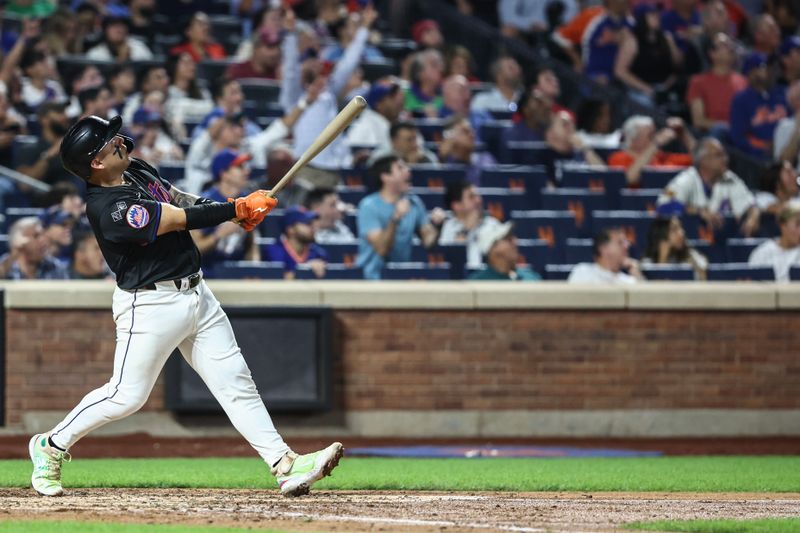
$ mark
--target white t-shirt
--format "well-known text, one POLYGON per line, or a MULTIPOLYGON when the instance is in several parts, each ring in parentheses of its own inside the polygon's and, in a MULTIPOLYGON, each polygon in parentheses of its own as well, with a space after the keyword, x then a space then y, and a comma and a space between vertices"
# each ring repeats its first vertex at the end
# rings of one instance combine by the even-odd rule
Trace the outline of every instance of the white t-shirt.
MULTIPOLYGON (((775 129, 773 137, 773 149, 774 159, 778 160, 781 153, 790 141, 797 127, 797 117, 781 119, 775 129)), ((800 169, 800 154, 797 159, 793 162, 798 169, 800 169)))
POLYGON ((382 115, 371 109, 365 109, 350 127, 347 133, 347 141, 348 145, 352 146, 356 145, 360 146, 383 147, 391 145, 390 132, 391 123, 382 115))
POLYGON ((682 203, 685 207, 700 209, 705 208, 722 215, 731 214, 739 218, 749 210, 756 202, 752 193, 741 179, 728 169, 722 177, 713 187, 709 198, 706 194, 703 180, 695 167, 691 167, 677 174, 667 185, 656 202, 660 205, 676 200, 682 203))
POLYGON ((762 243, 751 252, 748 263, 751 266, 770 266, 774 269, 776 281, 782 282, 786 282, 790 281, 789 276, 790 267, 796 265, 800 266, 800 247, 788 249, 782 248, 776 239, 771 239, 762 243))
POLYGON ((443 245, 460 244, 466 244, 467 258, 467 268, 479 268, 483 266, 483 261, 478 244, 479 236, 481 232, 488 231, 501 224, 498 220, 491 216, 486 215, 476 227, 469 231, 466 230, 460 220, 454 217, 446 220, 443 224, 438 242, 443 245))
POLYGON ((23 77, 21 87, 21 98, 24 104, 30 108, 36 108, 45 102, 67 102, 67 97, 62 87, 57 81, 51 80, 46 80, 44 88, 40 89, 31 84, 29 78, 23 77))
MULTIPOLYGON (((147 45, 135 38, 129 37, 127 40, 127 44, 130 50, 129 61, 144 61, 153 59, 153 55, 147 45)), ((102 43, 87 51, 86 58, 94 60, 115 61, 116 59, 112 54, 107 44, 102 43)))
POLYGON ((632 284, 638 282, 637 278, 621 271, 616 273, 610 271, 600 266, 596 263, 579 263, 574 267, 569 276, 567 281, 570 283, 591 283, 614 284, 632 284))

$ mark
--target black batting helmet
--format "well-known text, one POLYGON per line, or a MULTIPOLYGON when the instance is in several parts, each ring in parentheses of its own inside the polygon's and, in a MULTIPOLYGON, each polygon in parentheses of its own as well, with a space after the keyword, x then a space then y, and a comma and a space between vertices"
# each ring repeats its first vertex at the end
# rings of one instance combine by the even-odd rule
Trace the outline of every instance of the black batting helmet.
MULTIPOLYGON (((80 120, 70 128, 62 140, 60 148, 60 156, 64 167, 70 172, 83 179, 88 179, 91 174, 91 162, 97 155, 118 133, 122 124, 121 116, 116 116, 109 120, 106 120, 96 116, 90 116, 80 120)), ((124 139, 127 150, 130 154, 134 147, 134 140, 124 135, 120 135, 124 139)))

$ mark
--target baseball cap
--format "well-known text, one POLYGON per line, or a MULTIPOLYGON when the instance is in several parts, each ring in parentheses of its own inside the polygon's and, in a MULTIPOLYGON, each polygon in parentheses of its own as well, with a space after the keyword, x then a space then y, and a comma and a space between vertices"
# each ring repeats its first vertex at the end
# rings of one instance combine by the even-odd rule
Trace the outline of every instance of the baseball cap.
POLYGON ((230 149, 224 149, 217 154, 213 159, 211 165, 212 175, 215 180, 218 180, 223 172, 235 166, 238 166, 253 158, 249 153, 243 153, 230 149))
POLYGON ((423 19, 414 24, 411 29, 411 34, 414 41, 418 43, 421 41, 423 35, 426 31, 433 30, 439 30, 439 26, 437 22, 431 19, 423 19))
POLYGON ((144 107, 140 107, 133 115, 133 124, 144 124, 148 123, 159 122, 162 120, 162 116, 158 111, 150 109, 144 107))
POLYGON ((478 239, 478 245, 481 255, 484 256, 488 255, 495 243, 509 235, 513 228, 513 222, 507 222, 498 225, 494 225, 479 232, 478 239))
POLYGON ((376 82, 372 84, 366 96, 367 103, 369 104, 370 108, 374 108, 384 97, 394 93, 399 89, 399 85, 393 81, 391 82, 376 82))
POLYGON ((783 42, 780 47, 780 55, 783 56, 788 55, 791 51, 796 49, 800 49, 800 36, 795 35, 786 38, 783 42))
POLYGON ((759 68, 766 67, 768 63, 767 57, 765 54, 754 52, 747 56, 744 62, 742 69, 743 74, 747 75, 754 69, 759 68))
POLYGON ((301 206, 294 206, 285 210, 282 218, 280 222, 280 227, 281 233, 285 233, 288 228, 298 223, 310 224, 318 215, 316 212, 308 210, 301 206))

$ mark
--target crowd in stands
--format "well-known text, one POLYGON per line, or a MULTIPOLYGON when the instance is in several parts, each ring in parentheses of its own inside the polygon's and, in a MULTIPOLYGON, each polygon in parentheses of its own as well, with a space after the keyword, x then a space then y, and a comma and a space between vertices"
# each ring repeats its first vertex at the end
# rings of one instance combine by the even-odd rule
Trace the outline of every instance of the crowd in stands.
MULTIPOLYGON (((794 279, 793 266, 800 267, 800 122, 800 6, 788 0, 740 3, 736 0, 498 0, 496 10, 497 38, 518 39, 549 58, 533 64, 502 52, 486 65, 476 65, 474 43, 448 41, 448 30, 432 19, 413 19, 399 29, 386 2, 311 0, 236 2, 200 0, 188 11, 182 1, 129 0, 11 0, 4 3, 0 33, 0 164, 50 187, 45 193, 0 170, 0 194, 5 252, 0 259, 0 279, 112 279, 83 212, 86 183, 64 170, 57 150, 70 124, 83 116, 124 117, 124 132, 137 141, 132 156, 144 159, 180 189, 218 201, 273 186, 351 98, 361 94, 369 107, 279 194, 279 208, 252 234, 231 223, 191 233, 202 255, 204 276, 294 279, 385 279, 566 280, 578 283, 633 283, 653 279, 794 279), (764 169, 757 187, 731 170, 730 157, 743 152, 764 169), (621 91, 643 111, 619 117, 603 88, 621 91), (560 60, 583 80, 566 94, 552 62, 560 60)), ((478 16, 485 3, 463 0, 454 3, 465 16, 478 16)))

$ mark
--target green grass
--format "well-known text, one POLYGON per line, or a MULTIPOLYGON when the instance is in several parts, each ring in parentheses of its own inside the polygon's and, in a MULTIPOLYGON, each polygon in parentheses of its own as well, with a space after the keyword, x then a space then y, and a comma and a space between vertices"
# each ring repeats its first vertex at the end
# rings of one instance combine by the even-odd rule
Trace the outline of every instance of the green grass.
MULTIPOLYGON (((800 456, 725 456, 719 457, 595 458, 537 459, 414 459, 346 458, 335 472, 316 486, 321 489, 556 491, 589 491, 800 492, 800 456)), ((63 480, 66 487, 141 487, 252 488, 275 489, 276 485, 263 462, 256 458, 158 459, 77 459, 63 467, 63 480)), ((0 460, 0 487, 29 487, 31 464, 25 460, 0 460)))
POLYGON ((256 531, 263 533, 282 533, 278 530, 230 528, 208 526, 153 525, 151 524, 130 524, 87 522, 55 522, 56 528, 53 521, 41 520, 23 521, 0 521, 0 532, 7 533, 52 533, 56 532, 61 533, 191 533, 195 532, 208 533, 246 533, 256 531))
POLYGON ((740 520, 677 520, 636 523, 626 525, 626 529, 651 531, 689 533, 800 533, 800 518, 776 518, 774 519, 740 520))

